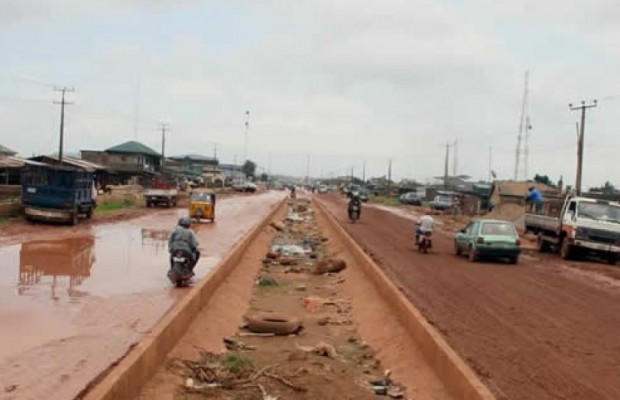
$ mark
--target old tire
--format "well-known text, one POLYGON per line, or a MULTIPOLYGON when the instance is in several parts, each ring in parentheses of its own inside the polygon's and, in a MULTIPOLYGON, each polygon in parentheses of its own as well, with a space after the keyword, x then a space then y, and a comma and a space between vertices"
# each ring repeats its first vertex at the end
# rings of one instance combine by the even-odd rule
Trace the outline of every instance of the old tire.
POLYGON ((560 250, 560 257, 565 260, 570 260, 573 256, 573 247, 569 242, 568 238, 564 238, 561 243, 560 250))
POLYGON ((255 333, 272 333, 276 335, 288 335, 297 332, 301 326, 301 322, 299 319, 283 313, 265 313, 252 316, 246 316, 247 325, 247 329, 255 333))
POLYGON ((608 253, 606 260, 609 265, 614 265, 617 263, 618 259, 618 254, 614 253, 610 253, 609 255, 608 253))
POLYGON ((479 257, 476 251, 473 247, 470 246, 468 254, 468 258, 470 262, 474 262, 478 261, 479 257))
POLYGON ((462 250, 461 249, 458 245, 457 241, 455 240, 454 244, 455 248, 455 253, 458 257, 459 256, 462 254, 462 250))

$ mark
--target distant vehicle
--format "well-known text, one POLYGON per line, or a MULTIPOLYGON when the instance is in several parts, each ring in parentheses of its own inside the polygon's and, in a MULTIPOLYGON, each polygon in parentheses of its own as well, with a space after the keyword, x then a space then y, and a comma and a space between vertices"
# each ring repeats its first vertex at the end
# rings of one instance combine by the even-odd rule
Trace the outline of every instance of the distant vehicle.
POLYGON ((328 187, 325 185, 320 185, 318 188, 318 193, 319 193, 323 194, 328 192, 328 187))
POLYGON ((55 166, 43 164, 25 166, 22 176, 22 191, 21 196, 25 217, 28 220, 67 222, 73 225, 77 224, 80 215, 90 219, 97 204, 93 196, 94 192, 94 179, 92 173, 81 170, 63 166, 55 166))
POLYGON ((399 201, 404 204, 420 206, 422 205, 422 202, 419 196, 414 192, 408 192, 403 194, 399 197, 399 201))
POLYGON ((437 210, 447 210, 452 208, 454 204, 453 205, 453 200, 451 196, 447 195, 437 195, 430 204, 430 208, 437 210))
POLYGON ((470 261, 474 262, 483 257, 504 258, 508 259, 511 264, 516 264, 521 251, 519 236, 513 224, 507 221, 493 220, 476 220, 469 223, 467 227, 460 231, 455 238, 455 251, 457 255, 467 254, 470 261))
POLYGON ((603 257, 610 264, 616 264, 620 251, 620 203, 583 197, 568 196, 564 197, 545 197, 540 215, 529 211, 525 215, 525 230, 538 234, 539 251, 549 251, 552 244, 559 249, 560 256, 565 259, 569 259, 580 253, 591 252, 603 257))
POLYGON ((151 187, 144 190, 144 195, 147 208, 148 207, 152 207, 156 205, 163 205, 167 207, 175 207, 178 199, 178 191, 177 186, 173 181, 161 178, 163 179, 156 179, 151 187))
POLYGON ((253 193, 257 191, 257 185, 252 182, 247 181, 243 186, 243 191, 246 192, 253 193))

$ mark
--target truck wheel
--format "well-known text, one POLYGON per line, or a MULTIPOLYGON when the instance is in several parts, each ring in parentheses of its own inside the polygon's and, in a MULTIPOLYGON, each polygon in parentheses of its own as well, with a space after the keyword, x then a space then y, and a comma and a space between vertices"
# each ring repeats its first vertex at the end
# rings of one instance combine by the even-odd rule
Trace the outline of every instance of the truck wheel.
POLYGON ((459 256, 462 254, 462 250, 461 249, 458 245, 457 241, 456 240, 454 241, 455 251, 456 255, 459 256))
POLYGON ((90 207, 86 213, 86 218, 89 219, 92 217, 93 213, 93 209, 91 208, 90 207))
POLYGON ((514 265, 518 264, 518 256, 513 256, 509 258, 509 263, 514 265))
POLYGON ((573 254, 573 246, 570 244, 568 239, 564 238, 562 241, 560 248, 560 254, 561 258, 565 260, 569 260, 572 258, 573 254))
POLYGON ((70 222, 73 226, 77 225, 78 221, 78 212, 77 210, 73 212, 71 216, 71 220, 70 222))
POLYGON ((537 241, 538 247, 539 252, 544 253, 544 252, 548 252, 550 249, 550 243, 544 240, 542 236, 543 235, 538 235, 537 241))
POLYGON ((614 253, 609 253, 606 260, 607 260, 607 263, 611 265, 615 265, 617 263, 618 259, 618 254, 614 253))

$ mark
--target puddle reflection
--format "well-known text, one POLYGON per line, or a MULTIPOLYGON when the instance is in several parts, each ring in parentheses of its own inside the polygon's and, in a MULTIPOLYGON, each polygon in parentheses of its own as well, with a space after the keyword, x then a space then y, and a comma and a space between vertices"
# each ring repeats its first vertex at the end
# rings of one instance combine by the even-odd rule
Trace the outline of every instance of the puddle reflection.
POLYGON ((95 253, 94 246, 95 240, 93 235, 59 240, 39 240, 21 244, 20 258, 18 294, 27 295, 33 287, 41 284, 51 277, 51 297, 57 301, 60 297, 58 290, 65 286, 69 297, 79 297, 85 294, 76 289, 90 276, 92 267, 95 261, 95 253))

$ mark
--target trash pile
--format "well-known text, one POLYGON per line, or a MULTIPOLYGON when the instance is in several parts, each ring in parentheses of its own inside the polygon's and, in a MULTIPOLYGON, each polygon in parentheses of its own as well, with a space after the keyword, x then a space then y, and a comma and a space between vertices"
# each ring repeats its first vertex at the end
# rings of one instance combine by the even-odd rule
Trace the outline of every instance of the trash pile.
POLYGON ((384 398, 405 399, 405 390, 391 380, 389 371, 384 370, 371 349, 358 335, 353 318, 351 301, 345 296, 343 285, 346 281, 347 262, 329 253, 328 239, 320 232, 310 200, 298 198, 289 201, 288 213, 282 220, 271 222, 274 236, 262 262, 260 273, 256 278, 251 301, 243 321, 234 337, 224 338, 226 352, 218 355, 205 353, 199 361, 176 361, 176 369, 186 382, 181 389, 184 399, 202 398, 227 399, 260 399, 267 400, 320 398, 331 399, 342 398, 369 399, 384 398))

